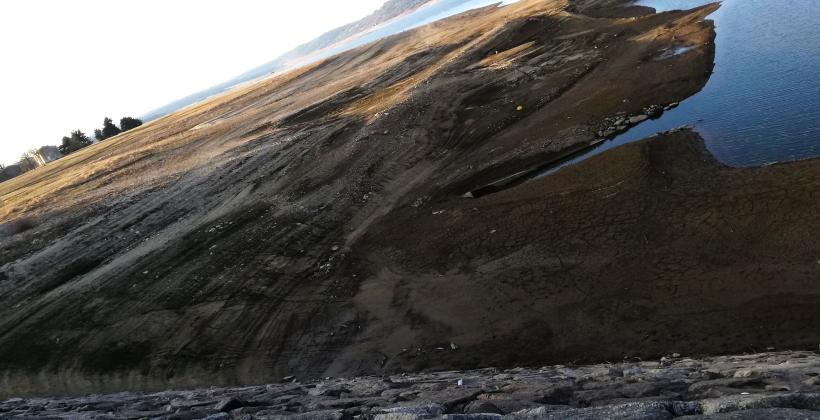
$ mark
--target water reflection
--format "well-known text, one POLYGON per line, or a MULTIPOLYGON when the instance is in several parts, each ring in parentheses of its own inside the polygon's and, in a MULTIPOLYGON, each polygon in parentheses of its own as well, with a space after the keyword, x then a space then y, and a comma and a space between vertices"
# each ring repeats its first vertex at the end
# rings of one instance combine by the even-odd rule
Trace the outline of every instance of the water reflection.
MULTIPOLYGON (((721 162, 734 166, 753 166, 820 156, 820 10, 820 0, 793 0, 789 2, 772 2, 768 0, 725 0, 722 7, 709 18, 715 21, 717 33, 716 65, 714 73, 704 89, 658 119, 640 124, 577 161, 622 144, 648 137, 656 133, 684 125, 693 125, 705 139, 707 147, 721 162)), ((687 9, 708 3, 702 0, 644 0, 639 3, 662 10, 687 9)))

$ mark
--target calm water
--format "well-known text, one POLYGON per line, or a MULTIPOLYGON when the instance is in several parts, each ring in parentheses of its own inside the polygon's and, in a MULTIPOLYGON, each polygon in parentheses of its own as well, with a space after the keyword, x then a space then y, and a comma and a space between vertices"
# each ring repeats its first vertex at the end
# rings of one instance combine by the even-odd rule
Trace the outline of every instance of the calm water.
MULTIPOLYGON (((753 166, 820 156, 820 0, 725 0, 720 10, 709 17, 716 23, 717 43, 715 72, 703 91, 683 102, 680 107, 666 113, 659 119, 643 123, 576 160, 581 160, 610 148, 683 125, 693 125, 704 138, 709 149, 721 162, 733 166, 753 166)), ((638 3, 662 10, 687 9, 708 3, 702 0, 643 0, 638 3)))
POLYGON ((519 0, 438 0, 432 4, 419 8, 411 13, 388 22, 361 36, 322 52, 316 58, 325 58, 362 45, 442 19, 451 16, 470 10, 495 4, 503 5, 513 3, 519 0))

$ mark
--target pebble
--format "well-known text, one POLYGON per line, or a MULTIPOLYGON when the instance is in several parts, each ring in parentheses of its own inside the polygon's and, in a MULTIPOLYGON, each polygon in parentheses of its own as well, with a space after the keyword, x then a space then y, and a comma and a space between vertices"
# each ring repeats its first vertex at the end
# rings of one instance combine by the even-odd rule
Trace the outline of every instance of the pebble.
POLYGON ((637 124, 646 120, 650 117, 646 115, 638 115, 636 116, 630 117, 629 120, 630 124, 637 124))

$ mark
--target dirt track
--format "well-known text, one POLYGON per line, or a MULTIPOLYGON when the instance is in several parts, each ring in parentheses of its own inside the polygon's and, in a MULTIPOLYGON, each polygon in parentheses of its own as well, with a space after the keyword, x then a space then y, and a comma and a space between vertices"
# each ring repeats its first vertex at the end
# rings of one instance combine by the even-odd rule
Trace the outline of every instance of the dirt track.
POLYGON ((638 17, 607 17, 649 13, 641 8, 613 9, 614 1, 527 0, 502 9, 477 11, 387 39, 170 115, 0 186, 0 395, 259 383, 295 373, 301 377, 419 369, 593 360, 676 351, 714 353, 777 346, 817 346, 818 336, 805 328, 818 320, 816 195, 820 167, 813 161, 759 169, 732 170, 720 167, 705 154, 695 135, 686 132, 616 150, 549 177, 470 201, 461 194, 595 139, 606 117, 638 114, 646 106, 680 101, 702 88, 712 67, 714 30, 705 17, 713 8, 638 17), (659 60, 669 48, 694 45, 689 53, 659 60), (436 353, 453 342, 461 351, 436 353))

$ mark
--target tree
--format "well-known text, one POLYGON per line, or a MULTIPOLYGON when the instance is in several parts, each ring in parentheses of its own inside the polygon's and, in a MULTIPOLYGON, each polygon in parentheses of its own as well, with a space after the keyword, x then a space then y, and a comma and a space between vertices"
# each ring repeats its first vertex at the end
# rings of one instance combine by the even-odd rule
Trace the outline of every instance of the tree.
POLYGON ((81 130, 76 130, 71 132, 71 137, 62 137, 62 144, 58 148, 61 154, 67 155, 83 148, 87 146, 92 144, 92 140, 87 137, 81 130))
POLYGON ((101 129, 95 129, 94 132, 94 136, 97 141, 101 141, 105 139, 101 129))
POLYGON ((106 117, 104 120, 104 124, 102 130, 102 134, 105 139, 115 136, 121 132, 121 131, 117 126, 113 124, 113 122, 110 118, 106 117))
POLYGON ((120 121, 120 127, 123 133, 124 132, 140 126, 144 123, 139 119, 128 117, 123 117, 120 121))
POLYGON ((21 158, 18 164, 22 172, 27 172, 36 168, 40 166, 40 162, 37 156, 37 150, 30 150, 22 154, 21 158))

